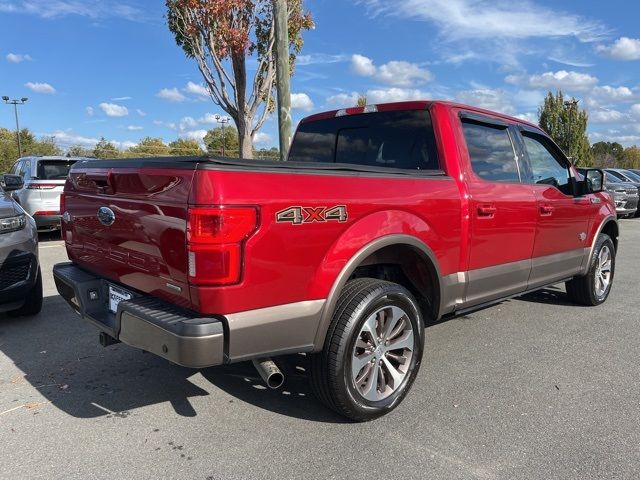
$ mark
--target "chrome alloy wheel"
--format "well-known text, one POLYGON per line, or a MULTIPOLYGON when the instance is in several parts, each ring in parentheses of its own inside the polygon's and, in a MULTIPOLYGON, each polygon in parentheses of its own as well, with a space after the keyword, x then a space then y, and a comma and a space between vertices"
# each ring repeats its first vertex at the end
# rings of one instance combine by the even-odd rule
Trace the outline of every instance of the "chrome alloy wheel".
POLYGON ((358 393, 365 399, 373 402, 385 399, 399 388, 408 374, 414 349, 414 335, 412 323, 404 309, 394 306, 388 306, 380 309, 369 316, 363 325, 356 340, 351 359, 351 369, 352 381, 358 393))
POLYGON ((612 257, 610 248, 605 245, 600 251, 598 257, 595 272, 594 285, 597 297, 601 297, 604 296, 611 282, 612 257))

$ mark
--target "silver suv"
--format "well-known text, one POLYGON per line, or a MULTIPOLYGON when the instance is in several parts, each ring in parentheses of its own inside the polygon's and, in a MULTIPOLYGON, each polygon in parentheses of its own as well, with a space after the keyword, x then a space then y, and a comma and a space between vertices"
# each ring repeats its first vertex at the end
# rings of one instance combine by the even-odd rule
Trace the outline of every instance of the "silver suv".
POLYGON ((65 182, 70 169, 76 161, 86 159, 77 157, 71 157, 50 156, 48 157, 25 157, 18 159, 10 171, 11 174, 22 176, 25 186, 13 193, 14 199, 34 218, 39 231, 55 230, 60 228, 60 196, 63 191, 65 182))
POLYGON ((38 257, 38 239, 35 221, 12 199, 9 192, 20 190, 23 186, 23 181, 21 177, 14 175, 0 175, 0 312, 8 312, 14 315, 34 315, 41 311, 42 303, 42 281, 38 257))

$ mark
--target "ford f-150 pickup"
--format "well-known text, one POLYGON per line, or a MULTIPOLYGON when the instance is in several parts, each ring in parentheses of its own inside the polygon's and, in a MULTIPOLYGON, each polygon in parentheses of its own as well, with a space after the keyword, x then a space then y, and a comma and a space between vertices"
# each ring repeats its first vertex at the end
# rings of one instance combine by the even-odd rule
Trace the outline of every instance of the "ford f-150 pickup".
POLYGON ((418 372, 423 352, 425 325, 565 281, 568 298, 579 304, 595 306, 605 301, 612 287, 618 235, 615 206, 603 187, 603 171, 593 169, 579 175, 559 148, 539 127, 518 119, 454 103, 420 101, 360 107, 312 115, 300 122, 286 162, 242 160, 210 157, 77 162, 69 174, 61 204, 63 236, 70 262, 54 266, 57 290, 83 318, 98 327, 103 346, 119 341, 195 369, 252 359, 270 387, 282 383, 282 374, 271 358, 307 352, 313 390, 326 405, 347 417, 362 422, 393 410, 408 392, 418 372))

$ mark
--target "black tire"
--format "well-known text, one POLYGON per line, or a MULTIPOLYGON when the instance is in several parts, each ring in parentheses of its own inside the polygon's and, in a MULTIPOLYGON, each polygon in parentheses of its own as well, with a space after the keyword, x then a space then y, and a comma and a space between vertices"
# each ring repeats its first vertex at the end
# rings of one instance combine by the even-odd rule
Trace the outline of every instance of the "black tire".
POLYGON ((581 305, 590 306, 596 306, 605 302, 609 295, 613 284, 615 269, 615 259, 616 253, 614 243, 608 235, 602 233, 597 238, 591 263, 587 275, 576 277, 565 283, 568 297, 573 302, 581 305), (602 294, 598 294, 596 287, 596 276, 598 273, 598 260, 601 252, 606 246, 611 254, 611 262, 610 279, 607 287, 602 294))
POLYGON ((8 312, 12 316, 32 316, 37 314, 42 310, 43 296, 43 292, 41 272, 40 267, 38 267, 36 283, 29 292, 26 297, 25 302, 21 308, 8 312))
POLYGON ((411 388, 420 367, 424 345, 424 323, 416 300, 407 289, 397 284, 376 279, 362 278, 348 282, 341 293, 326 337, 323 351, 311 356, 311 378, 312 388, 317 397, 327 406, 341 415, 355 421, 368 421, 387 414, 399 405, 411 388), (400 385, 387 397, 378 401, 367 401, 357 390, 352 378, 351 369, 352 353, 364 324, 371 315, 386 307, 401 307, 410 322, 413 333, 413 349, 408 368, 400 385))

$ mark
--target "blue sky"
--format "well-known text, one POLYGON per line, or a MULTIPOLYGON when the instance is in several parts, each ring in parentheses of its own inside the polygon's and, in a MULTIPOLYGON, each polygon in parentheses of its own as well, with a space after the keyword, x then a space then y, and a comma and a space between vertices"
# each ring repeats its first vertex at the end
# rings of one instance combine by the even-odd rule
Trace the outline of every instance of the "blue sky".
MULTIPOLYGON (((295 121, 312 112, 352 105, 358 93, 366 93, 371 103, 419 98, 451 99, 533 119, 546 91, 559 88, 578 98, 591 115, 590 141, 618 141, 625 145, 640 144, 640 4, 626 0, 593 1, 415 0, 305 0, 305 6, 314 16, 317 29, 308 32, 292 85, 295 121)), ((64 148, 76 143, 90 147, 101 135, 125 148, 145 136, 157 136, 169 141, 182 137, 200 138, 212 126, 212 115, 225 113, 208 98, 194 61, 186 59, 165 25, 163 1, 155 0, 0 0, 0 94, 31 99, 21 110, 21 124, 40 135, 54 135, 64 148)), ((270 118, 256 138, 257 147, 277 145, 277 119, 270 118)), ((0 126, 14 129, 13 109, 0 104, 0 126)))

